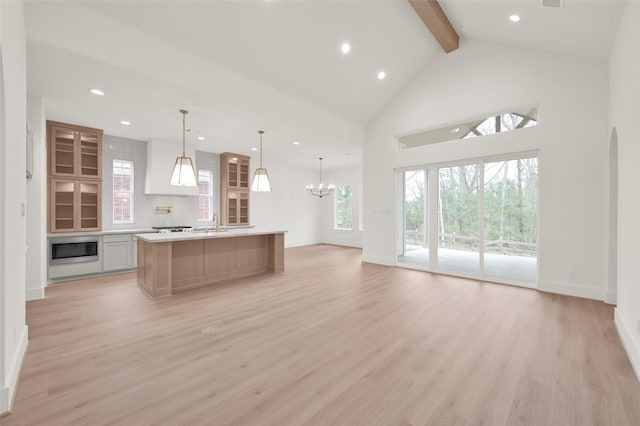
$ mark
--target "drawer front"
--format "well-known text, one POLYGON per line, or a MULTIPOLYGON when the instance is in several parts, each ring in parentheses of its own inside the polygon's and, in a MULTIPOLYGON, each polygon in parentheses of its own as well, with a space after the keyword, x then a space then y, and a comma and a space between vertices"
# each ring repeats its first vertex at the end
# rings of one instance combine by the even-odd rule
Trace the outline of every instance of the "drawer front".
POLYGON ((132 234, 104 234, 103 237, 103 242, 107 243, 110 242, 130 242, 132 238, 132 234))

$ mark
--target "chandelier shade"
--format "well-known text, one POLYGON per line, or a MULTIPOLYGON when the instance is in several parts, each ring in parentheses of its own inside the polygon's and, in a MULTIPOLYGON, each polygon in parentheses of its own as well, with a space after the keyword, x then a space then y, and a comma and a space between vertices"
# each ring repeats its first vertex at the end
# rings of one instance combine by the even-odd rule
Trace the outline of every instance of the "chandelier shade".
POLYGON ((263 168, 262 161, 262 137, 264 133, 263 129, 258 131, 260 138, 260 167, 255 170, 252 186, 251 190, 255 192, 268 192, 272 190, 269 177, 266 168, 263 168))
POLYGON ((175 186, 191 186, 189 187, 197 186, 197 181, 195 173, 195 169, 191 158, 186 156, 186 114, 188 114, 188 110, 180 110, 183 116, 183 127, 182 150, 182 156, 177 157, 174 166, 170 182, 170 185, 175 186))
POLYGON ((317 197, 321 198, 325 196, 331 195, 335 190, 335 186, 332 184, 325 186, 322 181, 322 162, 323 158, 321 157, 319 158, 320 164, 320 181, 319 186, 315 187, 311 184, 306 186, 306 190, 309 195, 317 196, 317 197))

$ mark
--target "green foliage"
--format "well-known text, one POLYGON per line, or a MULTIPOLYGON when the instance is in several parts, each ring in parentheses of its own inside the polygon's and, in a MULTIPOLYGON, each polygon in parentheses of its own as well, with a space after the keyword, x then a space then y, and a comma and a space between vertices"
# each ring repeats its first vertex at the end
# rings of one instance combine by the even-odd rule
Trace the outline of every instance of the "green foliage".
MULTIPOLYGON (((485 163, 484 178, 484 239, 487 245, 486 250, 503 253, 510 252, 514 254, 535 255, 535 245, 537 241, 537 159, 532 157, 523 159, 485 163)), ((476 164, 460 166, 440 168, 438 173, 439 191, 439 235, 440 243, 449 247, 477 250, 479 242, 479 206, 480 170, 476 164)), ((408 236, 420 240, 425 228, 424 220, 425 196, 423 171, 405 173, 405 231, 408 236)))
POLYGON ((351 205, 352 197, 352 187, 348 185, 338 185, 335 191, 335 227, 338 229, 352 229, 352 209, 351 205))

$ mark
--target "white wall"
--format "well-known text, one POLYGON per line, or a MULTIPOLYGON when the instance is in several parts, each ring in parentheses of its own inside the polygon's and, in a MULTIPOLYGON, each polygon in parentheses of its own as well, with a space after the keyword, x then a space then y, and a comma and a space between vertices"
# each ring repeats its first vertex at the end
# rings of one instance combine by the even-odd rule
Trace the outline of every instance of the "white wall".
POLYGON ((2 68, 2 112, 0 132, 0 205, 1 212, 0 231, 2 242, 0 249, 0 342, 2 358, 0 368, 0 412, 7 411, 13 396, 18 375, 28 338, 27 328, 25 322, 25 254, 26 228, 24 210, 26 206, 26 180, 25 176, 26 140, 25 124, 26 120, 26 45, 24 27, 23 2, 0 2, 0 49, 2 68))
MULTIPOLYGON (((323 171, 323 180, 325 184, 344 185, 350 185, 352 188, 352 230, 339 230, 334 228, 335 196, 327 197, 320 199, 316 197, 316 202, 322 209, 322 219, 320 233, 322 243, 356 247, 362 247, 361 215, 362 187, 362 165, 343 168, 326 170, 323 171)), ((315 179, 308 183, 318 184, 319 174, 315 179)))
POLYGON ((32 131, 34 143, 33 148, 33 165, 34 172, 32 178, 27 181, 27 221, 26 234, 28 250, 26 256, 26 300, 35 300, 44 298, 44 288, 47 282, 47 177, 46 154, 46 122, 44 112, 44 105, 41 97, 29 96, 27 100, 27 122, 32 131))
MULTIPOLYGON (((212 221, 204 222, 198 222, 198 196, 162 195, 144 195, 145 182, 147 169, 147 142, 118 137, 109 135, 103 135, 103 156, 102 161, 103 169, 102 230, 132 229, 146 229, 156 226, 183 226, 204 227, 212 225, 212 221), (113 224, 112 210, 113 204, 112 171, 114 159, 132 161, 134 165, 134 222, 125 224, 113 224), (173 206, 171 214, 156 212, 156 206, 173 206)), ((205 168, 213 171, 214 179, 214 211, 219 211, 219 154, 196 151, 196 155, 192 158, 197 168, 205 168)), ((170 167, 166 177, 168 183, 171 171, 170 167)), ((175 159, 171 159, 171 166, 175 159)), ((175 144, 178 150, 180 145, 175 144)))
MULTIPOLYGON (((251 192, 250 222, 257 227, 286 230, 285 239, 285 247, 292 247, 320 243, 319 225, 322 217, 321 208, 316 204, 317 200, 307 194, 305 188, 306 184, 317 179, 317 172, 311 169, 301 168, 265 161, 264 166, 268 171, 272 187, 272 192, 251 192)), ((257 158, 252 158, 251 165, 251 179, 258 163, 257 158)))
POLYGON ((636 2, 629 2, 624 10, 615 42, 613 46, 609 64, 609 84, 610 88, 609 107, 609 131, 615 128, 617 133, 619 157, 618 170, 618 255, 616 324, 620 335, 638 376, 640 376, 640 292, 640 270, 638 241, 640 240, 640 227, 638 223, 640 216, 640 175, 637 168, 640 162, 640 4, 636 2))
POLYGON ((598 299, 605 298, 607 273, 607 66, 606 61, 591 60, 479 42, 464 41, 459 50, 447 55, 441 54, 428 63, 371 125, 364 155, 364 260, 390 264, 395 263, 396 231, 396 193, 394 168, 534 150, 539 150, 539 288, 557 292, 598 299), (396 149, 394 137, 455 123, 539 102, 540 126, 468 140, 461 140, 400 151, 396 149), (575 278, 570 277, 570 270, 576 271, 575 278))

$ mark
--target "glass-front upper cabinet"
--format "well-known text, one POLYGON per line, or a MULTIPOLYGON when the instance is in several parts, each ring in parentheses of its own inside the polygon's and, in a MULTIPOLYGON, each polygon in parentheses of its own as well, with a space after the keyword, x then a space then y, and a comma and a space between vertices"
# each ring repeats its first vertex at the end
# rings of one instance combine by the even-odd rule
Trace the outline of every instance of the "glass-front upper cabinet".
POLYGON ((102 134, 102 130, 76 126, 68 124, 48 121, 47 125, 49 142, 50 162, 49 172, 50 176, 98 179, 102 177, 101 168, 102 134))
POLYGON ((221 160, 222 174, 224 181, 220 182, 227 188, 249 189, 249 175, 250 157, 226 152, 221 154, 221 160))
POLYGON ((101 182, 95 181, 69 180, 65 179, 51 179, 50 186, 51 202, 50 206, 51 210, 50 215, 50 232, 96 231, 101 229, 101 182))

